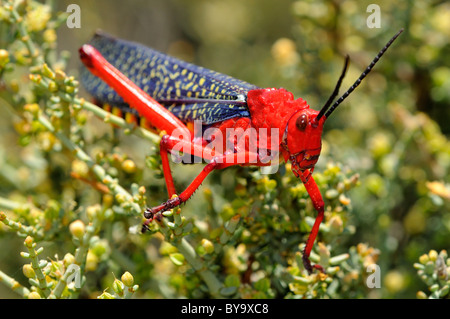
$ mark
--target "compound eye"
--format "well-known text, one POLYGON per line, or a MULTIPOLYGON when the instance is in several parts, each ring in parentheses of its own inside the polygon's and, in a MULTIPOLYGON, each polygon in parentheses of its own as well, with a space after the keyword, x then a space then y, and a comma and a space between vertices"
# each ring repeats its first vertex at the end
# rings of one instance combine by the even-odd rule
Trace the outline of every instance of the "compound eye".
POLYGON ((297 118, 296 123, 297 128, 301 131, 305 131, 306 128, 308 124, 308 118, 307 114, 302 114, 297 118))

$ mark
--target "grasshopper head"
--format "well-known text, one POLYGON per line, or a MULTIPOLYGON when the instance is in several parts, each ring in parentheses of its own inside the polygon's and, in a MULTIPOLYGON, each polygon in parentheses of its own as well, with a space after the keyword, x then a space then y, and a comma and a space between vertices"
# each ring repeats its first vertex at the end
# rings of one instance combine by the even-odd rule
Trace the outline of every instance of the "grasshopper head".
POLYGON ((323 116, 319 119, 317 119, 319 112, 315 110, 307 108, 296 112, 289 120, 286 126, 283 138, 283 145, 285 153, 285 158, 292 162, 292 170, 297 177, 299 176, 299 172, 308 169, 312 169, 315 165, 319 157, 321 149, 321 138, 324 124, 326 117, 323 116))
POLYGON ((284 157, 292 162, 292 170, 298 178, 301 171, 308 169, 313 169, 318 159, 321 149, 321 138, 324 122, 339 105, 350 95, 373 68, 374 66, 389 47, 403 31, 403 28, 392 37, 385 46, 377 55, 370 64, 350 88, 339 98, 333 104, 333 101, 337 96, 348 66, 349 60, 348 55, 345 60, 344 68, 332 94, 320 111, 316 111, 308 108, 301 109, 293 114, 287 123, 283 138, 282 144, 284 147, 284 157))

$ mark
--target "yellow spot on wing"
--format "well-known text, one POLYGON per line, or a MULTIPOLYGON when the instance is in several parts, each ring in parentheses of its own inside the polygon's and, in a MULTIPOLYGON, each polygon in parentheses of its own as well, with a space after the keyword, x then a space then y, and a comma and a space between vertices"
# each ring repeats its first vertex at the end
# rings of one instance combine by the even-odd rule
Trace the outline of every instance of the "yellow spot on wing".
POLYGON ((179 73, 178 72, 171 74, 169 72, 169 76, 171 80, 175 80, 177 77, 178 79, 179 73))

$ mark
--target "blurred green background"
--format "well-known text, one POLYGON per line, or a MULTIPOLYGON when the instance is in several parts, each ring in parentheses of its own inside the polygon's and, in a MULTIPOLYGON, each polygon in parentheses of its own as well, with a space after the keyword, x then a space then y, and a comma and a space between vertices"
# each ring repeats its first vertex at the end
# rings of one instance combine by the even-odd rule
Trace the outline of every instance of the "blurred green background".
MULTIPOLYGON (((367 243, 381 252, 378 262, 382 271, 382 288, 369 296, 376 298, 414 297, 417 291, 425 288, 412 265, 423 254, 431 250, 450 249, 450 188, 449 184, 450 148, 448 138, 450 128, 450 3, 443 1, 376 1, 381 9, 381 28, 368 28, 366 21, 370 13, 365 10, 374 1, 203 0, 165 0, 145 1, 131 0, 63 1, 54 3, 63 12, 70 3, 77 3, 81 9, 81 29, 70 29, 63 25, 58 30, 58 50, 67 50, 72 54, 67 73, 77 76, 80 65, 76 51, 99 29, 121 38, 138 42, 194 63, 232 76, 262 87, 283 87, 306 100, 312 108, 319 109, 332 91, 340 73, 346 53, 350 55, 351 65, 341 90, 349 87, 388 40, 401 28, 406 29, 363 83, 333 114, 325 126, 322 153, 315 172, 323 171, 329 162, 338 162, 360 175, 360 185, 350 192, 352 207, 351 220, 357 232, 346 240, 346 246, 367 243)), ((7 261, 22 241, 4 237, 1 241, 0 268, 12 274, 21 275, 20 263, 7 261), (12 241, 17 245, 6 245, 12 241)), ((174 176, 181 176, 181 182, 191 180, 198 168, 174 167, 174 176)), ((132 144, 146 145, 132 138, 127 148, 134 158, 143 160, 144 155, 132 144)), ((185 210, 195 210, 195 206, 188 202, 185 210)), ((0 284, 0 296, 9 296, 0 284)), ((2 196, 10 188, 0 186, 2 196)), ((205 185, 215 183, 212 177, 205 185)), ((81 92, 80 96, 88 97, 87 93, 81 92)))

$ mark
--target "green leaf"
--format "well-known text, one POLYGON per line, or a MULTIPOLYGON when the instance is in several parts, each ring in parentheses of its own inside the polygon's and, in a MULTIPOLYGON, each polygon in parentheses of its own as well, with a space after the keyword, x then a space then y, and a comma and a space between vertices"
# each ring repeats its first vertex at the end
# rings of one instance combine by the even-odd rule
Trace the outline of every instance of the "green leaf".
POLYGON ((231 286, 233 287, 225 287, 220 289, 220 294, 224 296, 229 296, 234 295, 237 291, 238 288, 235 286, 231 286))
POLYGON ((224 282, 225 286, 230 287, 239 287, 241 284, 239 276, 235 275, 236 274, 231 274, 226 277, 224 282))
POLYGON ((185 260, 184 256, 180 253, 173 253, 169 255, 170 260, 177 266, 182 266, 185 260))
POLYGON ((270 280, 266 278, 261 278, 261 279, 256 282, 255 281, 254 288, 259 291, 264 292, 270 289, 270 280))

